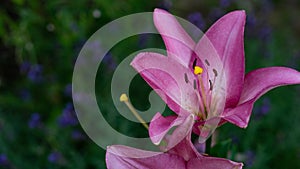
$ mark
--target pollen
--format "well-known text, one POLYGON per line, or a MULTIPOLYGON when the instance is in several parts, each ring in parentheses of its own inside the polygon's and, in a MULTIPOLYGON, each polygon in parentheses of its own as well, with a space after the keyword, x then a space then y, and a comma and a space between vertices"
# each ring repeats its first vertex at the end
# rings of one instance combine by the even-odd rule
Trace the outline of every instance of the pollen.
POLYGON ((195 66, 194 69, 194 74, 197 75, 204 73, 203 72, 203 68, 199 67, 200 66, 195 66))
POLYGON ((120 97, 120 101, 123 102, 127 102, 128 100, 128 98, 126 94, 122 94, 120 97))

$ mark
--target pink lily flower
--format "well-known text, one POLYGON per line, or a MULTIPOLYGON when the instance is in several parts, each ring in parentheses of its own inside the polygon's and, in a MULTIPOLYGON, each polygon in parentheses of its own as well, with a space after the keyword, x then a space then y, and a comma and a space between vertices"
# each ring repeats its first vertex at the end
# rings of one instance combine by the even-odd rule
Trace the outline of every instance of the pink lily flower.
POLYGON ((282 67, 271 67, 258 69, 250 72, 245 75, 244 46, 244 28, 246 15, 244 11, 234 11, 224 16, 215 23, 203 36, 197 44, 191 38, 172 15, 165 11, 160 9, 155 9, 153 18, 155 26, 161 35, 165 44, 167 51, 167 56, 158 53, 146 52, 138 54, 134 59, 131 64, 140 74, 151 87, 156 90, 169 107, 177 116, 164 117, 158 112, 150 123, 149 133, 150 137, 154 144, 158 145, 163 139, 168 131, 174 126, 178 126, 171 136, 165 150, 169 150, 186 137, 191 124, 193 132, 200 135, 200 142, 204 142, 209 137, 216 127, 226 122, 232 123, 242 128, 246 128, 248 124, 254 103, 258 98, 270 90, 279 86, 295 84, 300 84, 300 73, 293 69, 282 67))
POLYGON ((167 152, 166 153, 158 152, 154 152, 142 150, 120 145, 115 145, 107 147, 106 160, 107 168, 110 169, 163 169, 169 168, 172 169, 242 169, 243 164, 235 162, 225 159, 206 156, 199 154, 190 141, 191 140, 190 135, 178 144, 167 152))

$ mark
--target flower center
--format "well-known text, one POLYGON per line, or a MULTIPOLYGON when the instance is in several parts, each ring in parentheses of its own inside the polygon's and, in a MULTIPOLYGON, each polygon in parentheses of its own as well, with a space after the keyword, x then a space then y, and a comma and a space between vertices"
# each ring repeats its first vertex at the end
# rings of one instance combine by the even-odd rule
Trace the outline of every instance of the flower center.
MULTIPOLYGON (((207 99, 204 87, 203 81, 201 75, 203 72, 203 68, 202 68, 199 66, 195 66, 193 67, 194 69, 194 74, 197 75, 199 87, 200 88, 197 93, 198 98, 201 104, 200 103, 201 107, 200 105, 201 109, 200 112, 197 113, 197 117, 198 115, 200 119, 206 119, 207 115, 207 99)), ((197 89, 197 84, 196 86, 197 82, 195 80, 194 83, 194 88, 197 89)))
MULTIPOLYGON (((194 73, 197 77, 199 88, 197 88, 197 82, 195 79, 194 83, 194 87, 197 91, 197 94, 200 104, 199 112, 195 114, 201 119, 199 120, 203 120, 207 119, 211 104, 212 96, 212 91, 215 84, 216 77, 219 75, 215 69, 212 69, 214 76, 213 80, 209 79, 209 77, 208 73, 204 74, 204 70, 202 67, 194 65, 193 67, 194 73), (208 81, 207 81, 203 79, 208 79, 208 81), (206 74, 206 78, 205 76, 206 74)), ((210 65, 209 63, 206 59, 205 62, 209 67, 210 65)), ((205 69, 208 70, 208 69, 209 68, 205 69)))

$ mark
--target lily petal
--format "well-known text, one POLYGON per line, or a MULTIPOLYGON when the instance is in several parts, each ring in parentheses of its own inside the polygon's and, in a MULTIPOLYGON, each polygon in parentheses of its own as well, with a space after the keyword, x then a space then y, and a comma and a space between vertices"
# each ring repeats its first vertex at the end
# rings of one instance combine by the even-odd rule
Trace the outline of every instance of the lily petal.
POLYGON ((191 141, 191 131, 183 140, 174 147, 168 151, 168 153, 173 154, 179 155, 179 156, 183 157, 185 161, 189 161, 190 159, 198 157, 202 157, 202 156, 197 150, 191 141))
POLYGON ((172 134, 167 136, 163 143, 161 144, 161 148, 163 151, 167 151, 174 147, 190 134, 193 124, 194 119, 194 115, 190 114, 189 116, 177 116, 179 117, 173 116, 164 117, 159 113, 157 113, 153 118, 151 122, 149 127, 149 131, 150 139, 151 139, 153 143, 157 145, 161 143, 163 139, 171 128, 177 126, 178 126, 173 132, 172 134))
POLYGON ((225 120, 220 121, 219 125, 221 125, 225 123, 227 121, 238 126, 242 128, 246 128, 248 125, 255 100, 254 99, 242 104, 241 104, 236 107, 232 109, 228 109, 223 113, 222 118, 225 120))
POLYGON ((246 74, 244 85, 244 90, 243 90, 241 98, 240 103, 244 103, 253 99, 257 100, 260 96, 264 94, 270 90, 276 87, 287 85, 298 84, 300 84, 300 72, 290 68, 282 67, 267 67, 269 68, 265 68, 257 69, 246 74))
POLYGON ((296 71, 296 70, 284 67, 271 67, 267 68, 263 68, 252 71, 246 74, 245 78, 244 87, 239 104, 236 108, 226 111, 223 115, 224 119, 243 128, 247 127, 252 110, 254 102, 261 96, 270 90, 276 87, 295 84, 300 84, 300 72, 296 71))
POLYGON ((171 128, 180 124, 181 124, 183 119, 182 118, 180 119, 176 117, 178 116, 170 116, 164 117, 159 113, 157 113, 153 118, 150 123, 149 128, 149 135, 151 139, 151 140, 155 145, 159 145, 161 141, 167 133, 171 128))
POLYGON ((206 157, 202 156, 204 157, 200 157, 192 159, 187 163, 187 169, 242 169, 243 165, 242 163, 239 163, 231 161, 226 159, 210 157, 206 157))
MULTIPOLYGON (((195 119, 193 114, 188 115, 190 116, 185 117, 184 121, 171 133, 173 134, 167 135, 166 140, 167 143, 166 146, 161 146, 162 150, 167 151, 173 148, 177 145, 183 140, 190 135, 191 135, 192 127, 193 127, 193 123, 195 119)), ((178 118, 180 118, 179 116, 178 118)))
POLYGON ((145 52, 137 55, 131 63, 131 64, 139 73, 144 79, 160 96, 168 105, 170 108, 172 110, 178 114, 189 114, 192 112, 197 112, 199 107, 199 103, 196 91, 193 87, 193 82, 195 78, 190 70, 182 65, 172 58, 156 53, 145 52))
POLYGON ((168 53, 168 56, 172 57, 179 61, 180 63, 186 67, 190 66, 189 65, 190 59, 192 55, 192 50, 194 49, 195 43, 182 27, 178 22, 175 17, 166 11, 159 9, 155 9, 153 19, 154 19, 154 23, 156 27, 163 39, 168 53))
POLYGON ((210 67, 216 69, 218 72, 225 71, 226 85, 226 107, 232 107, 236 106, 239 100, 242 89, 244 79, 244 72, 245 68, 244 59, 244 47, 243 40, 245 20, 246 16, 244 11, 234 11, 224 16, 220 19, 213 25, 209 29, 205 34, 204 38, 201 38, 195 49, 195 51, 203 63, 206 59, 210 63, 210 67), (216 65, 216 60, 217 58, 221 59, 222 64, 220 69, 220 64, 216 65), (209 40, 212 45, 211 47, 208 42, 209 40), (217 54, 213 53, 216 49, 217 54))
POLYGON ((172 168, 177 169, 181 169, 185 168, 185 164, 184 159, 179 156, 171 154, 155 152, 146 151, 133 148, 119 145, 115 145, 107 148, 106 159, 107 168, 110 169, 148 169, 152 168, 159 169, 172 168))

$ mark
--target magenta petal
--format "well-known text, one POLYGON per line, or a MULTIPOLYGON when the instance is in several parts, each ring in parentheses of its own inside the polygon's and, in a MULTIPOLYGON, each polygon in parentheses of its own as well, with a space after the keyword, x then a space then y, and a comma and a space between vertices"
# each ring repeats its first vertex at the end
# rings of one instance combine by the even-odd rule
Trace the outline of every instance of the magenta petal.
POLYGON ((282 67, 271 67, 267 68, 263 68, 252 71, 246 74, 245 78, 244 87, 239 104, 236 108, 226 111, 223 115, 225 120, 229 121, 241 127, 247 127, 248 122, 251 114, 254 102, 261 96, 270 90, 276 87, 287 85, 296 84, 300 84, 300 72, 293 69, 282 67))
POLYGON ((166 11, 159 9, 155 9, 153 19, 154 19, 154 23, 159 32, 163 39, 168 53, 168 56, 175 58, 179 62, 186 67, 188 67, 192 53, 193 48, 194 50, 195 43, 178 22, 174 16, 170 14, 166 11))
POLYGON ((155 145, 158 145, 167 133, 171 128, 180 124, 181 124, 183 119, 182 118, 180 119, 176 117, 178 116, 170 116, 164 117, 159 113, 157 113, 153 118, 151 121, 149 128, 149 132, 150 138, 155 145))
POLYGON ((246 128, 248 125, 255 100, 254 99, 242 104, 241 104, 236 107, 235 108, 226 110, 223 114, 223 118, 224 120, 236 125, 242 128, 246 128))
POLYGON ((284 67, 270 67, 268 68, 263 68, 252 71, 246 74, 245 78, 244 87, 241 98, 240 103, 243 103, 253 99, 257 100, 260 96, 272 89, 276 87, 287 85, 298 84, 300 84, 300 72, 297 71, 293 69, 284 67))
MULTIPOLYGON (((232 107, 236 106, 239 100, 242 89, 244 77, 244 68, 245 70, 244 61, 244 47, 243 40, 245 20, 246 16, 244 11, 234 11, 224 16, 220 19, 213 25, 210 28, 204 35, 209 39, 217 53, 218 56, 208 53, 198 54, 200 58, 203 62, 203 57, 207 57, 207 59, 210 63, 214 64, 215 57, 219 57, 223 63, 223 67, 225 71, 225 75, 227 84, 226 95, 226 107, 232 107)), ((206 49, 207 43, 202 42, 206 41, 204 36, 203 40, 202 38, 197 45, 196 50, 197 53, 200 53, 206 49)), ((221 71, 221 68, 215 67, 219 71, 221 71)))
POLYGON ((163 151, 167 151, 174 147, 186 137, 190 134, 194 121, 194 115, 184 116, 177 116, 179 117, 172 116, 164 117, 159 113, 157 113, 152 120, 149 127, 149 132, 150 138, 154 144, 158 145, 159 144, 163 141, 164 142, 160 145, 163 151), (168 132, 171 128, 177 126, 177 127, 173 132, 171 135, 167 135, 167 137, 165 137, 168 132), (164 140, 162 139, 167 138, 164 140))
POLYGON ((235 162, 225 159, 220 158, 208 157, 202 156, 204 157, 200 157, 192 159, 187 163, 187 169, 242 169, 243 165, 244 164, 235 162))
POLYGON ((107 168, 110 169, 164 169, 169 168, 180 169, 184 169, 185 167, 185 163, 183 159, 184 158, 178 157, 180 156, 170 154, 154 152, 146 151, 128 147, 119 145, 114 145, 116 146, 111 146, 107 148, 106 159, 107 168))
MULTIPOLYGON (((194 133, 200 136, 205 137, 205 135, 209 135, 210 136, 209 134, 212 134, 210 133, 206 133, 209 132, 212 130, 207 130, 203 129, 203 126, 208 125, 212 126, 217 125, 214 127, 220 126, 218 125, 222 120, 222 118, 218 116, 214 117, 213 117, 204 121, 199 121, 194 123, 193 130, 194 133)), ((212 128, 215 129, 217 128, 212 128)))
POLYGON ((168 151, 168 153, 177 155, 183 157, 185 161, 189 161, 190 159, 198 157, 202 157, 202 156, 197 150, 191 141, 191 133, 189 133, 183 140, 174 147, 168 151))
POLYGON ((144 79, 161 97, 168 105, 172 110, 178 114, 186 114, 198 112, 199 107, 199 103, 198 98, 196 92, 193 87, 193 81, 195 78, 191 71, 187 68, 183 66, 172 58, 156 53, 145 52, 137 55, 134 59, 131 64, 140 74, 144 79))
POLYGON ((171 133, 173 134, 167 135, 166 140, 166 146, 161 145, 162 150, 165 151, 169 150, 174 147, 184 139, 191 134, 191 133, 195 118, 193 114, 188 115, 190 116, 182 117, 178 117, 178 119, 183 118, 184 118, 183 122, 171 133))

